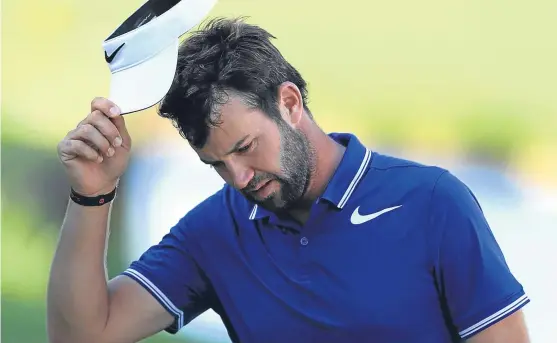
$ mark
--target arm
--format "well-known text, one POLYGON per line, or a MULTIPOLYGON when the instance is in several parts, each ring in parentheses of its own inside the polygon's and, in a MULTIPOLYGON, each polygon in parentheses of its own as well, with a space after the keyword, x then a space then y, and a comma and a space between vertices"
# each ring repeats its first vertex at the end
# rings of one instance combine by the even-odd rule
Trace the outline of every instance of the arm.
POLYGON ((51 270, 48 294, 48 333, 50 342, 62 343, 71 342, 117 343, 136 342, 163 330, 174 333, 191 320, 209 308, 209 289, 207 280, 186 251, 182 223, 173 227, 160 243, 150 248, 122 274, 107 282, 105 263, 108 221, 110 204, 95 208, 84 207, 70 203, 51 270))
POLYGON ((518 311, 530 301, 522 287, 513 274, 507 264, 504 256, 475 197, 468 187, 450 173, 446 172, 438 179, 432 195, 430 214, 430 224, 433 249, 435 278, 447 316, 452 324, 450 328, 455 336, 471 342, 511 342, 524 343, 528 342, 524 323, 519 319, 523 316, 518 311), (512 333, 514 341, 505 340, 507 336, 512 333))
MULTIPOLYGON (((108 282, 105 266, 111 203, 91 207, 79 205, 70 200, 62 227, 58 244, 50 271, 47 299, 47 329, 50 342, 57 343, 75 342, 86 343, 120 343, 135 342, 165 329, 170 331, 174 321, 176 329, 207 308, 206 281, 186 250, 181 226, 172 229, 162 242, 152 247, 134 264, 134 268, 108 282)), ((91 113, 58 144, 58 154, 74 190, 83 195, 90 196, 108 193, 113 190, 126 168, 131 147, 131 139, 127 131, 123 117, 119 116, 116 106, 106 99, 96 97, 91 106, 91 113)))
POLYGON ((111 205, 107 204, 99 207, 83 207, 70 201, 62 228, 59 242, 52 265, 48 290, 48 333, 51 342, 90 342, 135 341, 161 330, 172 322, 172 316, 140 286, 133 281, 122 277, 114 279, 108 285, 105 264, 105 256, 107 236, 107 229, 111 205), (118 339, 118 331, 123 331, 118 339))

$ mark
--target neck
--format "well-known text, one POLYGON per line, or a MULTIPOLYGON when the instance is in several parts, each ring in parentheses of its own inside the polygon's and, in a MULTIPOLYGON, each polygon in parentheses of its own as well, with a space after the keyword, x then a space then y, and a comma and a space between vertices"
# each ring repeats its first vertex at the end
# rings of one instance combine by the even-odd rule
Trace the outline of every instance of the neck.
POLYGON ((309 118, 305 118, 305 121, 301 127, 301 129, 306 136, 313 150, 313 167, 311 171, 310 180, 305 194, 300 204, 290 211, 292 216, 300 222, 305 222, 309 216, 310 207, 316 200, 323 193, 341 161, 346 148, 332 139, 324 132, 309 118))

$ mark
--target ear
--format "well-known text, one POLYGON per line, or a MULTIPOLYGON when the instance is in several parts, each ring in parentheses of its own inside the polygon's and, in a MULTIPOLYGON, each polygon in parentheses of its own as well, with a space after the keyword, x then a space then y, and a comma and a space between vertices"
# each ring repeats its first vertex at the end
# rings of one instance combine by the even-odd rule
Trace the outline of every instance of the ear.
POLYGON ((302 118, 304 109, 303 104, 302 96, 300 91, 294 83, 290 82, 285 82, 280 85, 278 92, 278 104, 279 110, 283 119, 291 126, 296 127, 299 125, 302 118))

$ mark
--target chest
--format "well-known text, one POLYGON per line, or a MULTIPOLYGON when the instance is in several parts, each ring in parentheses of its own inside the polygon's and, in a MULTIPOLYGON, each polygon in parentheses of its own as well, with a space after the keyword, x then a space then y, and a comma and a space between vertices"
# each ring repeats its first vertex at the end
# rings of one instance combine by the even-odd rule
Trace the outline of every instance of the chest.
POLYGON ((437 291, 430 269, 427 244, 417 216, 397 209, 362 223, 353 224, 351 220, 353 211, 338 212, 299 230, 253 221, 240 228, 241 233, 223 241, 208 259, 210 266, 206 266, 224 310, 242 341, 264 342, 334 342, 343 341, 398 342, 447 342, 437 291))

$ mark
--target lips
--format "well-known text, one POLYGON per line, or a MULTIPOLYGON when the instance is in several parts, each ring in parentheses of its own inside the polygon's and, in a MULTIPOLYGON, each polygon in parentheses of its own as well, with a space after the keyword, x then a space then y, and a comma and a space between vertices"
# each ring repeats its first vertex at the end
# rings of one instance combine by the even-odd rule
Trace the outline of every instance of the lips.
POLYGON ((273 180, 268 180, 261 184, 253 190, 253 192, 257 192, 262 189, 272 181, 273 180))

